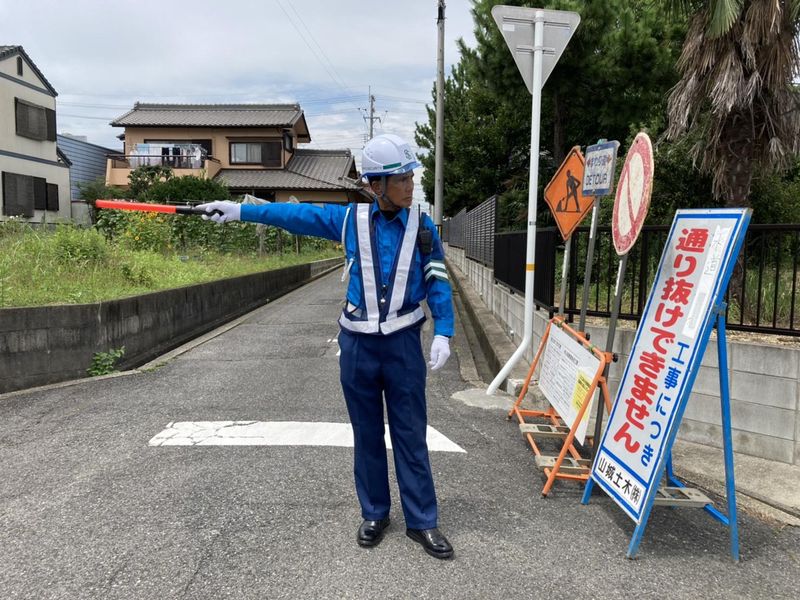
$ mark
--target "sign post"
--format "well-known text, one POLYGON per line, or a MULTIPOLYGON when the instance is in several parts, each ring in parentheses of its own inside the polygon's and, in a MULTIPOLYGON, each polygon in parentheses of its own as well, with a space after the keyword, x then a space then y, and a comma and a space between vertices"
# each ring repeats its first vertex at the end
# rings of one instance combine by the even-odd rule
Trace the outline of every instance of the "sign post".
MULTIPOLYGON (((652 146, 648 135, 641 131, 635 138, 629 150, 618 182, 612 218, 612 234, 615 248, 620 258, 615 288, 615 292, 606 343, 606 353, 612 353, 629 251, 634 244, 643 226, 649 206, 653 174, 653 164, 652 146)), ((601 438, 603 412, 599 405, 595 422, 595 442, 601 438)), ((593 457, 597 448, 596 442, 592 447, 593 457)), ((608 377, 608 369, 603 376, 608 377)))
POLYGON ((544 190, 545 201, 550 208, 565 243, 559 309, 559 315, 563 316, 566 297, 566 288, 569 271, 570 254, 572 243, 571 237, 573 232, 594 204, 592 196, 583 195, 581 182, 584 178, 584 169, 585 161, 579 147, 575 146, 571 149, 554 176, 544 190))
POLYGON ((596 200, 593 205, 592 218, 587 253, 583 290, 583 294, 578 331, 584 332, 593 264, 595 240, 600 200, 612 192, 614 185, 614 178, 617 152, 619 145, 619 141, 609 141, 601 140, 596 144, 587 147, 586 158, 582 189, 583 195, 594 196, 596 200))
POLYGON ((537 213, 538 170, 541 104, 541 89, 572 36, 580 21, 578 13, 498 5, 492 8, 492 15, 505 40, 532 97, 530 158, 525 291, 524 333, 522 342, 488 387, 486 395, 492 395, 527 349, 532 339, 536 223, 537 213))
POLYGON ((730 528, 732 557, 737 561, 739 556, 731 440, 723 298, 750 219, 750 209, 677 210, 618 391, 605 433, 599 446, 581 502, 588 503, 593 485, 598 484, 637 524, 627 552, 629 559, 636 555, 653 504, 701 506, 730 528), (717 330, 728 513, 724 516, 699 492, 685 488, 673 476, 671 470, 671 449, 712 329, 716 323, 717 330), (664 474, 674 487, 658 488, 664 474))

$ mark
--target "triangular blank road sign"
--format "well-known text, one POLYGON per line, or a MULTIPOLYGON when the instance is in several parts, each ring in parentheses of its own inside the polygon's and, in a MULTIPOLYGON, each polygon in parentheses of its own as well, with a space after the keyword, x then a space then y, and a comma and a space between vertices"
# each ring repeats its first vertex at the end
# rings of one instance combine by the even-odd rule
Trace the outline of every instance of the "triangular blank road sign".
POLYGON ((498 5, 492 8, 492 14, 512 54, 520 72, 530 93, 533 94, 534 27, 536 12, 541 11, 544 15, 544 36, 542 56, 542 78, 541 83, 543 87, 580 22, 580 15, 573 12, 498 5))

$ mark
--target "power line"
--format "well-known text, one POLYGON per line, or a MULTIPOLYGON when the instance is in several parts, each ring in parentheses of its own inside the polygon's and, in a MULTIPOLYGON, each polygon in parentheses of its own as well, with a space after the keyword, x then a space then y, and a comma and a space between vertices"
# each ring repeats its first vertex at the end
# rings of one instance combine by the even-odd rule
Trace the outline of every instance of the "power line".
POLYGON ((308 33, 311 39, 329 65, 341 83, 345 89, 353 89, 348 87, 339 74, 334 65, 322 47, 317 41, 315 37, 308 27, 305 22, 297 11, 293 4, 289 4, 290 7, 304 28, 308 33))
MULTIPOLYGON (((334 75, 309 42, 302 30, 297 25, 294 20, 284 7, 281 0, 274 0, 285 15, 294 29, 295 29, 312 54, 332 80, 336 84, 344 90, 342 91, 349 92, 348 88, 334 75)), ((309 32, 309 33, 313 40, 313 34, 309 32)))

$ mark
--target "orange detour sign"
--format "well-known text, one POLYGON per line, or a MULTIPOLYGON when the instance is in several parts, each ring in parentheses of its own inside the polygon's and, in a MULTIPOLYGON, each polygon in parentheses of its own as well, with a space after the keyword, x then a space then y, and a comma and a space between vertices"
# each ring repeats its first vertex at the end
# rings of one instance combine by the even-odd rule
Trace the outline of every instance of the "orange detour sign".
POLYGON ((564 240, 568 239, 574 230, 593 206, 594 197, 582 195, 582 184, 584 173, 584 158, 579 147, 575 146, 571 150, 546 188, 544 194, 545 199, 552 212, 564 240))

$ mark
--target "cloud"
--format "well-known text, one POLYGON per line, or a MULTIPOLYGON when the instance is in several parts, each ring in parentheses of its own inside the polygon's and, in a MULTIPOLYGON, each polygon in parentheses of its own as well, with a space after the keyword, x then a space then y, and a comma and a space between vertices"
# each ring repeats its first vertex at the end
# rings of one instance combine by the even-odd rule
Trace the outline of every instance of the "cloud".
MULTIPOLYGON (((21 44, 58 92, 58 130, 87 136, 90 142, 118 149, 121 129, 109 127, 108 122, 130 109, 135 101, 211 103, 299 102, 306 113, 314 147, 347 147, 359 155, 367 129, 368 88, 375 96, 375 132, 391 131, 413 141, 414 123, 427 121, 425 103, 432 104, 431 91, 436 79, 437 7, 435 0, 412 0, 403 4, 352 0, 269 0, 263 3, 241 0, 194 0, 190 2, 73 0, 69 2, 38 0, 0 0, 0 44, 21 44)), ((462 36, 470 46, 474 43, 469 0, 447 0, 445 69, 459 60, 454 40, 462 36)))

